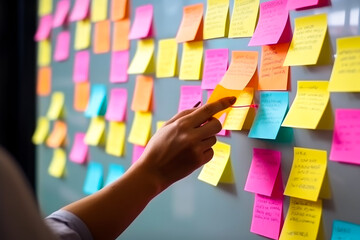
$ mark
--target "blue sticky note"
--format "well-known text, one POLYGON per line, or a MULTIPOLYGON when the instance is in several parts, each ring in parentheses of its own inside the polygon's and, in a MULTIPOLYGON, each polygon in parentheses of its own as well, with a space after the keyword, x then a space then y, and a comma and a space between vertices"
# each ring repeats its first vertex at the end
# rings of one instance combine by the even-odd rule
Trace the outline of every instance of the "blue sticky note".
POLYGON ((85 116, 88 117, 104 116, 106 111, 107 103, 107 99, 106 97, 107 93, 107 89, 105 85, 98 84, 94 84, 91 88, 91 92, 88 105, 86 110, 85 112, 85 116))
POLYGON ((289 96, 288 92, 279 92, 273 91, 271 92, 260 92, 260 99, 259 108, 258 110, 252 126, 249 133, 249 137, 253 138, 270 139, 276 139, 281 125, 287 111, 289 103, 289 96))
POLYGON ((85 194, 92 194, 96 192, 101 189, 103 180, 103 168, 102 164, 95 162, 90 162, 88 165, 87 175, 86 176, 84 184, 83 190, 85 194))
POLYGON ((123 166, 116 164, 110 164, 109 167, 108 175, 106 180, 105 185, 106 186, 110 184, 122 176, 125 172, 125 168, 123 166))
POLYGON ((359 240, 360 238, 360 225, 358 225, 348 222, 346 222, 338 220, 334 220, 333 223, 333 228, 331 240, 359 240))

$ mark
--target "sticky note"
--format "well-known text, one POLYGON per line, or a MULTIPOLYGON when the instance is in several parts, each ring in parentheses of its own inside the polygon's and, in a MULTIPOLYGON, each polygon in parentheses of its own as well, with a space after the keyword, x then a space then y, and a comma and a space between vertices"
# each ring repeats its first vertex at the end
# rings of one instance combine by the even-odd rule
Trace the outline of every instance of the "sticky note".
POLYGON ((232 183, 233 179, 232 172, 230 157, 231 146, 223 142, 217 141, 215 145, 213 145, 214 155, 212 159, 207 163, 203 167, 198 177, 198 179, 214 186, 217 186, 219 182, 232 183), (223 177, 228 178, 226 179, 230 181, 223 181, 223 177))
POLYGON ((204 39, 210 39, 223 37, 227 36, 227 27, 229 11, 229 0, 207 0, 207 6, 206 15, 205 17, 203 35, 204 39))
POLYGON ((64 150, 60 148, 56 148, 58 149, 54 149, 53 157, 49 166, 48 171, 49 175, 53 177, 59 178, 63 177, 65 173, 66 161, 66 154, 64 150))
POLYGON ((47 96, 50 94, 51 90, 51 71, 52 73, 51 67, 43 67, 38 69, 37 79, 37 83, 36 90, 37 95, 42 96, 47 96))
POLYGON ((75 53, 74 67, 73 72, 73 80, 75 83, 78 82, 84 82, 89 81, 89 74, 90 58, 90 54, 88 50, 82 50, 84 51, 79 51, 75 53))
POLYGON ((134 144, 133 147, 132 163, 133 164, 140 158, 145 149, 145 146, 142 146, 134 144))
POLYGON ((284 61, 289 47, 289 43, 282 43, 278 44, 262 46, 261 57, 260 71, 259 78, 258 90, 288 90, 288 86, 289 66, 283 66, 284 61))
POLYGON ((69 160, 70 160, 75 163, 82 164, 86 163, 88 154, 88 147, 84 142, 86 134, 81 132, 77 132, 76 134, 75 132, 73 143, 69 156, 69 160))
POLYGON ((333 223, 331 240, 346 240, 344 239, 352 240, 356 240, 360 235, 360 225, 359 225, 352 223, 338 220, 334 220, 333 223))
POLYGON ((182 20, 177 33, 176 37, 176 41, 179 42, 185 42, 197 40, 197 41, 202 40, 202 36, 203 32, 202 30, 203 22, 203 5, 204 4, 201 3, 197 4, 191 5, 183 7, 183 13, 182 20))
POLYGON ((199 80, 201 77, 202 68, 203 48, 203 42, 201 41, 196 41, 194 42, 185 42, 183 45, 182 57, 181 61, 179 77, 180 80, 199 80))
POLYGON ((251 138, 272 139, 276 139, 281 125, 287 111, 289 104, 289 96, 288 92, 278 92, 275 91, 271 92, 260 92, 260 99, 259 108, 256 115, 255 119, 251 128, 248 136, 251 138))
POLYGON ((193 108, 195 104, 202 101, 202 91, 200 86, 186 86, 184 85, 180 87, 180 98, 179 102, 178 111, 179 112, 189 109, 193 108))
POLYGON ((48 14, 50 14, 52 11, 52 0, 39 0, 38 7, 38 15, 41 16, 48 14))
POLYGON ((313 201, 317 201, 321 189, 327 166, 327 152, 322 150, 302 148, 294 147, 294 158, 290 174, 285 190, 284 195, 308 200, 313 201))
POLYGON ((44 143, 49 131, 50 125, 49 120, 45 117, 39 117, 37 121, 37 124, 36 129, 32 137, 32 140, 33 144, 40 144, 44 143))
POLYGON ((128 69, 128 73, 131 74, 151 73, 154 69, 151 68, 154 66, 151 66, 153 62, 154 46, 154 40, 152 39, 145 39, 143 40, 139 40, 137 43, 137 49, 135 54, 128 69))
POLYGON ((106 86, 101 84, 93 84, 91 88, 91 93, 89 101, 89 103, 85 112, 85 116, 88 117, 102 116, 105 115, 107 104, 107 97, 106 99, 107 91, 106 86))
POLYGON ((41 67, 50 65, 51 61, 51 44, 50 40, 43 40, 38 43, 38 52, 37 61, 37 65, 41 67))
POLYGON ((336 109, 335 116, 335 123, 332 143, 330 156, 330 160, 348 163, 356 164, 360 164, 360 150, 359 146, 360 142, 360 109, 336 109))
POLYGON ((128 139, 128 142, 138 145, 142 146, 146 146, 147 143, 150 137, 151 132, 152 114, 151 112, 135 112, 135 114, 134 118, 130 132, 128 139))
POLYGON ((83 191, 84 193, 89 195, 94 193, 101 189, 103 184, 103 167, 101 163, 95 162, 90 162, 88 165, 88 167, 86 177, 84 182, 83 191))
POLYGON ((304 240, 315 240, 317 237, 321 218, 322 212, 322 200, 320 199, 315 202, 294 198, 290 198, 289 210, 288 211, 282 230, 279 240, 296 240, 300 238, 304 240))
POLYGON ((121 20, 129 16, 129 5, 128 0, 112 0, 111 9, 111 19, 112 21, 116 21, 121 20))
POLYGON ((249 46, 253 46, 268 45, 279 43, 290 42, 292 35, 288 12, 286 8, 287 0, 274 0, 272 1, 264 2, 260 4, 260 13, 258 23, 256 27, 255 31, 249 43, 249 46))
POLYGON ((359 65, 360 57, 360 36, 355 36, 357 37, 339 38, 337 40, 337 51, 334 66, 331 75, 329 85, 329 91, 334 92, 360 92, 360 63, 359 65))
POLYGON ((291 10, 296 9, 308 7, 313 7, 318 5, 320 6, 322 2, 325 2, 321 0, 288 0, 287 7, 287 9, 291 10))
POLYGON ((63 92, 53 92, 50 104, 48 109, 47 116, 49 120, 54 120, 60 118, 62 115, 64 107, 65 97, 63 92))
POLYGON ((67 126, 65 122, 61 121, 55 121, 54 124, 53 129, 46 141, 46 145, 49 147, 53 148, 57 148, 63 145, 66 139, 67 131, 67 126))
POLYGON ((56 10, 53 21, 52 27, 59 27, 65 24, 69 13, 70 7, 70 0, 61 0, 57 2, 56 10))
POLYGON ((112 52, 111 56, 110 77, 110 82, 115 83, 123 83, 128 81, 128 76, 127 71, 129 63, 129 53, 128 49, 123 51, 116 51, 112 52))
POLYGON ((281 126, 289 127, 311 129, 316 129, 318 125, 320 120, 323 116, 324 112, 329 101, 330 95, 327 89, 328 87, 328 81, 298 81, 297 94, 292 104, 290 109, 285 118, 281 126))
POLYGON ((325 38, 327 30, 327 14, 320 14, 318 15, 314 15, 296 18, 295 19, 295 24, 294 35, 289 48, 284 62, 284 66, 311 65, 313 65, 317 63, 325 38))
POLYGON ((41 17, 39 21, 38 27, 35 35, 34 38, 35 41, 39 41, 47 39, 51 36, 50 35, 52 28, 52 22, 53 20, 52 15, 46 15, 42 17, 41 17))
POLYGON ((259 4, 260 0, 234 0, 234 4, 230 23, 229 30, 229 38, 244 37, 251 37, 253 34, 256 25, 259 8, 259 4))
POLYGON ((93 53, 98 54, 109 52, 110 50, 110 21, 108 20, 104 20, 106 21, 100 21, 96 23, 95 22, 94 37, 93 53))
MULTIPOLYGON (((113 23, 113 32, 112 45, 112 49, 113 51, 117 51, 128 50, 130 47, 130 42, 128 38, 129 33, 130 29, 130 20, 128 19, 122 19, 124 20, 120 20, 113 23)), ((114 0, 116 1, 118 0, 114 0)))
POLYGON ((73 106, 76 111, 80 111, 82 112, 86 110, 89 100, 90 90, 90 86, 89 82, 82 82, 80 83, 75 83, 74 90, 74 99, 73 106))
POLYGON ((156 131, 158 131, 161 127, 162 129, 163 125, 167 122, 165 121, 157 121, 156 124, 157 128, 156 126, 156 131))
POLYGON ((90 44, 91 27, 91 23, 87 18, 86 20, 82 20, 77 22, 76 25, 75 38, 74 45, 74 49, 76 50, 80 50, 84 49, 89 48, 90 44))
POLYGON ((152 24, 153 20, 153 5, 151 4, 146 4, 148 5, 143 5, 136 8, 135 13, 134 21, 131 27, 131 29, 129 35, 129 39, 133 40, 134 39, 141 39, 151 37, 153 36, 153 28, 152 24))
POLYGON ((110 96, 109 103, 107 107, 106 116, 105 114, 105 119, 109 121, 113 121, 124 122, 126 119, 126 114, 127 100, 128 96, 126 88, 112 88, 110 92, 110 96))
POLYGON ((70 31, 63 31, 58 34, 56 44, 54 56, 54 61, 63 61, 67 60, 69 56, 70 46, 70 31))
POLYGON ((95 146, 100 145, 103 143, 105 135, 105 119, 102 117, 93 117, 89 125, 84 141, 87 145, 95 146))
POLYGON ((253 148, 253 156, 250 168, 246 182, 245 186, 245 190, 251 192, 267 196, 271 196, 272 194, 277 176, 280 169, 281 157, 281 152, 269 149, 265 149, 253 148))
POLYGON ((126 129, 126 125, 124 122, 120 122, 110 121, 110 123, 107 137, 105 149, 106 153, 119 157, 124 155, 125 139, 126 129))
POLYGON ((232 51, 232 57, 230 65, 223 78, 219 83, 224 87, 230 89, 239 90, 243 90, 249 83, 256 73, 258 61, 258 51, 232 51))
POLYGON ((156 77, 159 78, 174 77, 176 72, 177 56, 178 46, 176 40, 177 39, 162 39, 158 41, 157 63, 156 64, 156 77))
POLYGON ((131 106, 131 110, 136 111, 141 111, 145 112, 150 111, 152 106, 151 105, 152 101, 153 93, 154 82, 152 77, 150 76, 138 75, 136 79, 136 82, 131 106))
POLYGON ((202 77, 201 89, 214 89, 216 85, 220 82, 224 75, 227 69, 228 65, 228 49, 209 49, 205 51, 204 67, 202 77))
POLYGON ((125 172, 125 168, 123 166, 116 164, 111 163, 110 165, 109 163, 109 168, 107 177, 105 182, 105 186, 106 186, 112 183, 121 177, 125 172))
POLYGON ((90 0, 76 0, 70 15, 69 20, 72 21, 76 21, 83 20, 88 16, 89 12, 90 0))
POLYGON ((94 22, 103 21, 107 19, 108 1, 109 0, 92 0, 91 9, 91 21, 94 22))

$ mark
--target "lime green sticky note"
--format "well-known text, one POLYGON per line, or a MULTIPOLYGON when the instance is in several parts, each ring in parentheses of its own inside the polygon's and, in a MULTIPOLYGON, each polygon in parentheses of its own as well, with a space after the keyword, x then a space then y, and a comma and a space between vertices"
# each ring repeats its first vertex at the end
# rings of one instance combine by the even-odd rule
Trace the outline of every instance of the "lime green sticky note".
POLYGON ((49 66, 51 62, 51 41, 47 39, 48 40, 43 40, 38 42, 38 52, 37 61, 37 65, 41 67, 45 66, 49 66))
POLYGON ((93 117, 91 120, 90 124, 86 133, 85 140, 84 140, 86 144, 90 145, 95 146, 102 144, 104 140, 105 134, 104 135, 105 129, 105 125, 106 125, 104 117, 93 117))
POLYGON ((32 137, 32 142, 35 144, 40 144, 44 143, 49 131, 50 125, 49 120, 45 117, 39 117, 37 122, 37 126, 35 131, 32 137))
POLYGON ((154 60, 153 58, 155 45, 153 39, 145 39, 143 40, 139 40, 138 39, 136 52, 132 60, 128 69, 128 74, 133 74, 150 73, 154 71, 152 68, 154 64, 153 62, 154 60))
POLYGON ((48 119, 51 120, 55 120, 60 118, 61 117, 62 117, 64 106, 65 101, 65 97, 63 92, 55 92, 52 94, 51 101, 47 114, 48 119))
POLYGON ((52 12, 52 1, 54 0, 39 0, 38 7, 38 15, 41 16, 45 15, 53 13, 52 12))
POLYGON ((50 175, 54 177, 59 178, 60 178, 64 176, 66 163, 66 153, 63 149, 59 148, 55 148, 57 149, 54 149, 53 157, 48 169, 49 176, 50 175))

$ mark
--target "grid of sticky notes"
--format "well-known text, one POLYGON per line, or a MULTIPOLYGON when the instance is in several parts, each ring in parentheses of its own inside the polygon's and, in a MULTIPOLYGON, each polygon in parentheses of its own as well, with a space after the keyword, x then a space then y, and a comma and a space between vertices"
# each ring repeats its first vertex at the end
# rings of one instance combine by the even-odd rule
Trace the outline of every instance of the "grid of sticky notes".
MULTIPOLYGON (((164 39, 157 39, 154 19, 155 9, 151 3, 134 7, 133 17, 130 13, 131 0, 76 0, 72 6, 69 0, 59 0, 55 6, 52 0, 40 0, 38 26, 34 38, 38 45, 38 68, 36 92, 39 97, 48 98, 49 106, 46 116, 39 116, 32 140, 34 144, 42 144, 54 151, 48 170, 51 176, 59 178, 66 177, 67 159, 88 168, 82 191, 88 195, 115 181, 127 171, 120 163, 110 163, 106 172, 103 164, 90 157, 89 148, 103 148, 105 153, 121 159, 131 153, 131 165, 140 159, 153 132, 152 125, 157 116, 154 100, 158 79, 162 78, 183 80, 179 89, 168 89, 167 97, 180 96, 173 112, 180 112, 192 108, 200 102, 214 102, 226 96, 237 96, 235 105, 213 116, 222 122, 223 129, 218 135, 225 139, 231 137, 230 131, 243 131, 250 138, 277 143, 292 143, 295 135, 293 128, 313 130, 334 130, 329 160, 360 166, 360 109, 335 109, 334 114, 330 101, 330 92, 360 92, 360 36, 351 36, 337 39, 336 57, 329 80, 297 80, 297 86, 290 86, 291 68, 331 64, 329 36, 327 29, 327 14, 321 14, 297 17, 291 27, 289 11, 326 6, 326 0, 274 0, 263 2, 256 0, 212 0, 184 6, 176 34, 164 39), (73 58, 72 77, 74 96, 67 96, 64 92, 52 89, 52 64, 61 64, 73 58), (109 56, 108 77, 109 84, 101 84, 92 79, 90 72, 90 61, 98 55, 109 56), (234 50, 230 52, 226 45, 216 49, 207 49, 206 42, 216 38, 240 38, 248 40, 249 50, 234 50), (89 122, 85 129, 78 129, 73 136, 67 135, 71 117, 66 115, 66 102, 72 100, 72 107, 89 122), (292 88, 296 93, 295 99, 291 103, 288 96, 292 88), (130 89, 124 84, 134 80, 134 88, 130 89), (130 44, 135 48, 135 53, 130 60, 130 44), (133 152, 125 152, 127 144, 132 144, 133 152), (133 119, 128 119, 128 110, 132 111, 133 119), (260 51, 254 50, 253 46, 261 46, 260 51), (73 26, 74 34, 69 29, 69 24, 73 26), (203 101, 203 95, 208 95, 207 100, 203 101), (67 145, 70 149, 67 157, 67 145)), ((244 190, 255 194, 250 232, 273 239, 316 239, 322 212, 322 200, 331 197, 327 168, 328 152, 323 150, 294 147, 293 163, 284 189, 281 168, 281 152, 274 149, 253 148, 251 163, 244 190), (289 210, 284 222, 283 215, 284 195, 290 197, 289 210), (305 211, 311 211, 312 215, 305 215, 305 211)), ((213 186, 236 183, 231 161, 237 161, 240 156, 231 156, 231 145, 222 140, 213 145, 214 156, 201 170, 198 179, 213 186)), ((345 228, 358 231, 357 226, 350 223, 334 221, 333 239, 349 236, 337 229, 345 228)), ((156 121, 158 130, 165 121, 156 121)))

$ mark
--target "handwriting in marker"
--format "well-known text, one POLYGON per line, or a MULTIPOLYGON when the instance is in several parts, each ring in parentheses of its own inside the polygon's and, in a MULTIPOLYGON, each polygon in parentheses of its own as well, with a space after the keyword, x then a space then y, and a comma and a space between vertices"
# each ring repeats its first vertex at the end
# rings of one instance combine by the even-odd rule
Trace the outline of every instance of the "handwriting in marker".
POLYGON ((233 108, 247 108, 245 107, 253 108, 257 108, 260 106, 257 104, 249 104, 251 105, 247 105, 235 106, 230 106, 233 108))

